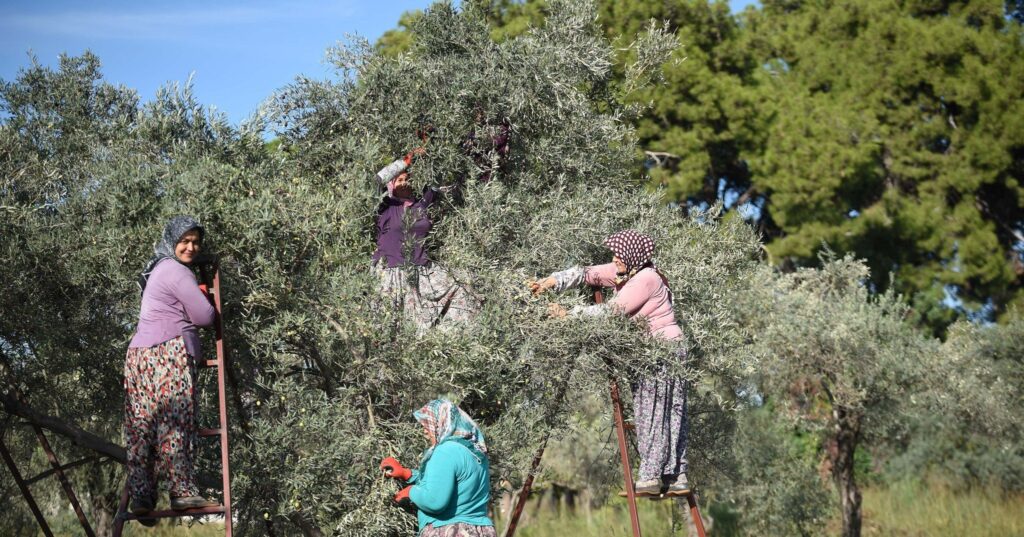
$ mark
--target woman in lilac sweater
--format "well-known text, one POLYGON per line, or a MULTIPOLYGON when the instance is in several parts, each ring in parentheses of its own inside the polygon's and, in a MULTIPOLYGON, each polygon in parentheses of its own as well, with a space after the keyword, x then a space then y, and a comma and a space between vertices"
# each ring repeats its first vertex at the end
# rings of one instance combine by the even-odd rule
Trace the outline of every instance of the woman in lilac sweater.
MULTIPOLYGON (((535 295, 547 290, 560 291, 583 285, 615 288, 615 295, 608 303, 580 308, 573 312, 585 315, 598 315, 613 312, 646 321, 653 336, 661 339, 681 342, 676 357, 681 360, 685 359, 685 349, 682 345, 683 333, 675 318, 672 293, 666 279, 653 263, 654 242, 648 235, 626 229, 609 236, 603 243, 613 254, 612 263, 583 267, 573 267, 529 284, 535 295)), ((635 491, 641 495, 656 495, 663 492, 669 496, 681 496, 689 493, 686 456, 688 432, 686 380, 662 372, 654 376, 639 379, 633 384, 634 414, 640 459, 639 476, 635 491)), ((555 304, 552 313, 562 317, 567 313, 555 304)))
MULTIPOLYGON (((179 510, 218 505, 201 496, 195 481, 193 455, 197 432, 195 415, 198 399, 195 383, 196 364, 202 357, 197 327, 211 325, 214 320, 214 309, 205 293, 200 289, 191 268, 201 249, 204 230, 194 218, 179 215, 170 220, 154 249, 155 255, 148 263, 139 280, 142 291, 139 324, 128 348, 125 365, 125 430, 129 492, 132 500, 131 512, 142 517, 155 508, 158 478, 166 479, 170 494, 172 509, 179 510)), ((153 524, 155 519, 142 519, 142 523, 153 524)))

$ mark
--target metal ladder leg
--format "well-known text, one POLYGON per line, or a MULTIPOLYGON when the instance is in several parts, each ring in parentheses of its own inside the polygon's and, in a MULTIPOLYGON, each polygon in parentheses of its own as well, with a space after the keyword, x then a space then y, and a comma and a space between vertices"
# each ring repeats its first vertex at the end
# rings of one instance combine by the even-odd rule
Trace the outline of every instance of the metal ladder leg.
POLYGON ((641 537, 641 531, 638 514, 631 464, 629 457, 625 426, 623 415, 620 392, 618 383, 613 377, 610 382, 611 396, 613 408, 614 420, 623 472, 632 533, 636 537, 641 537))
POLYGON ((53 534, 48 525, 26 483, 16 465, 4 442, 0 438, 0 454, 11 472, 16 483, 23 495, 41 530, 46 537, 53 537, 53 534))

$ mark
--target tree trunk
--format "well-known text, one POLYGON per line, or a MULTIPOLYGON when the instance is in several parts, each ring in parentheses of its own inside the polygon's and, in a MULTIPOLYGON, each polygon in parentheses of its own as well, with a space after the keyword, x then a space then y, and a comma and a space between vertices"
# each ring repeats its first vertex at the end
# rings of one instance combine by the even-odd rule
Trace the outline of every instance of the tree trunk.
POLYGON ((839 494, 840 504, 842 512, 842 537, 860 537, 861 533, 862 514, 861 509, 862 497, 855 481, 854 470, 854 454, 860 438, 861 417, 859 413, 843 408, 834 408, 833 413, 835 420, 835 449, 830 451, 830 457, 832 465, 832 475, 839 494))
POLYGON ((4 394, 2 397, 3 409, 8 413, 22 418, 37 426, 41 427, 66 438, 77 446, 102 454, 122 464, 126 464, 126 452, 124 448, 96 435, 84 430, 75 423, 56 417, 43 414, 9 394, 4 394))
POLYGON ((113 526, 120 498, 121 489, 118 485, 123 482, 121 467, 117 465, 107 464, 92 465, 84 476, 85 489, 91 504, 92 510, 90 523, 98 536, 110 536, 113 532, 113 526))

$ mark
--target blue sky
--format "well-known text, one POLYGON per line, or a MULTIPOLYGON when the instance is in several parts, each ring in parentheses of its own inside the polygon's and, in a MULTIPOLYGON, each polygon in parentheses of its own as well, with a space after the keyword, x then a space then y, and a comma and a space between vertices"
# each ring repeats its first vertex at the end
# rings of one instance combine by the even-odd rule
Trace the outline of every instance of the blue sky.
MULTIPOLYGON (((55 65, 61 52, 77 55, 89 49, 100 57, 106 81, 136 89, 144 101, 152 98, 158 88, 170 81, 185 81, 192 74, 195 94, 203 104, 215 106, 236 123, 249 116, 266 97, 301 74, 314 78, 331 77, 332 71, 323 61, 325 50, 350 34, 358 34, 374 42, 383 32, 395 26, 402 12, 428 6, 430 0, 389 0, 385 1, 345 0, 263 0, 211 2, 188 0, 171 2, 38 0, 24 1, 0 0, 0 79, 11 80, 19 69, 29 64, 29 50, 45 65, 55 65)), ((756 0, 729 0, 734 11, 756 0)))

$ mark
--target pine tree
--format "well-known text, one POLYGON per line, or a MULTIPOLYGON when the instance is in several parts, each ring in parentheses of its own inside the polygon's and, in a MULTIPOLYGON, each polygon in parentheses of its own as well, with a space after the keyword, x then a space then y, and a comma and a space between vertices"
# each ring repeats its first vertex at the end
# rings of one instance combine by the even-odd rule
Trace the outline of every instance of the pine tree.
POLYGON ((762 153, 750 159, 755 185, 770 197, 769 212, 783 234, 768 246, 776 263, 801 265, 814 262, 823 241, 839 252, 853 252, 869 261, 874 286, 884 290, 891 271, 898 291, 911 299, 920 320, 938 334, 959 314, 944 304, 948 292, 962 300, 966 309, 998 314, 1021 299, 1020 221, 1024 221, 1024 193, 1021 189, 1022 85, 1002 82, 1023 78, 1024 60, 1020 24, 1007 19, 999 2, 966 1, 925 3, 853 2, 814 3, 764 2, 764 9, 748 19, 749 27, 765 48, 760 57, 770 76, 766 87, 773 99, 764 112, 775 118, 762 153))
MULTIPOLYGON (((735 215, 757 224, 775 264, 786 270, 815 264, 823 242, 839 253, 851 252, 869 261, 874 287, 884 290, 893 271, 898 291, 912 301, 918 321, 939 336, 958 317, 998 318, 1020 301, 1024 204, 1020 191, 1021 171, 1020 85, 1001 82, 1021 79, 1022 53, 1019 2, 974 1, 889 3, 768 1, 737 16, 729 13, 726 4, 700 0, 654 1, 601 1, 598 22, 616 46, 630 44, 652 18, 665 22, 684 45, 662 69, 665 81, 631 93, 626 102, 651 105, 632 120, 639 138, 635 173, 665 187, 666 200, 699 209, 721 201, 735 215)), ((496 41, 545 24, 545 0, 487 2, 496 41)), ((393 30, 378 43, 383 51, 399 51, 403 30, 393 30)), ((616 60, 614 84, 622 84, 628 53, 616 60)))

